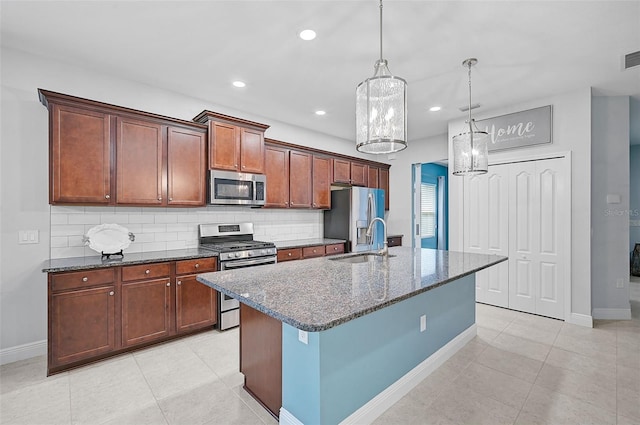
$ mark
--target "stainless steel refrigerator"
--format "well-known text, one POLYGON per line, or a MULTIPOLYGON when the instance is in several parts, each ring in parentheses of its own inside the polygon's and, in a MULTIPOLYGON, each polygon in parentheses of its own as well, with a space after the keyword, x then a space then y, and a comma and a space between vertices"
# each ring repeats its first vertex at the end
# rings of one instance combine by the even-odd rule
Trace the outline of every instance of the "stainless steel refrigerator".
POLYGON ((384 231, 382 223, 376 221, 370 238, 365 235, 371 219, 378 217, 384 219, 384 190, 357 187, 347 189, 331 191, 331 210, 324 211, 324 237, 347 240, 347 251, 356 252, 381 249, 384 244, 384 231))

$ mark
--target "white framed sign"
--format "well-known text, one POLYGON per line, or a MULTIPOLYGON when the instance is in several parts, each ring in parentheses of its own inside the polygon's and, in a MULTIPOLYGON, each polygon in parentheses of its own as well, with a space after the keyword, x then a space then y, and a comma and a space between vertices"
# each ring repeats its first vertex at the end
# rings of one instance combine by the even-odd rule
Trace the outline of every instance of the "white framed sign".
POLYGON ((486 131, 490 136, 488 150, 493 151, 523 147, 540 144, 552 143, 552 105, 545 106, 513 113, 491 118, 476 121, 478 129, 486 131))

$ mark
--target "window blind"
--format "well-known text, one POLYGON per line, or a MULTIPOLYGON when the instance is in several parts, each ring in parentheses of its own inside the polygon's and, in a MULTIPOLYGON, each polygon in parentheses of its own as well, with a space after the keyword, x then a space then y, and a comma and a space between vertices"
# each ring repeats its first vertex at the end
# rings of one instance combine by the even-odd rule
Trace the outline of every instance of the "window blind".
POLYGON ((436 188, 436 184, 428 183, 421 183, 421 237, 427 238, 436 236, 436 207, 437 203, 436 188))

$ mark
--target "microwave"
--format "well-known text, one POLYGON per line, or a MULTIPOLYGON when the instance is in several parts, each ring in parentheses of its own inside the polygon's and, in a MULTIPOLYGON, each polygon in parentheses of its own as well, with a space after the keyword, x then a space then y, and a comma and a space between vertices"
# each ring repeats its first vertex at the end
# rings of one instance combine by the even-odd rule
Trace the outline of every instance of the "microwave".
POLYGON ((214 170, 210 170, 209 177, 209 204, 214 205, 235 205, 264 206, 266 193, 266 175, 214 170))

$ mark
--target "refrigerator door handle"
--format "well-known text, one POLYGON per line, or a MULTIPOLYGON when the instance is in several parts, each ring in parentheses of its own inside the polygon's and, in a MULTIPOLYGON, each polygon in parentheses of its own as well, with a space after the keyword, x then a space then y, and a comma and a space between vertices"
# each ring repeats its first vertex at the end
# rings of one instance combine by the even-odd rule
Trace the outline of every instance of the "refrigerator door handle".
MULTIPOLYGON (((368 195, 368 214, 367 221, 368 221, 367 225, 369 226, 370 225, 372 220, 373 220, 374 214, 376 214, 377 210, 375 203, 375 199, 373 195, 373 193, 369 192, 368 195)), ((374 230, 368 238, 368 244, 372 246, 372 250, 373 249, 374 237, 375 233, 375 229, 371 229, 374 230)))

